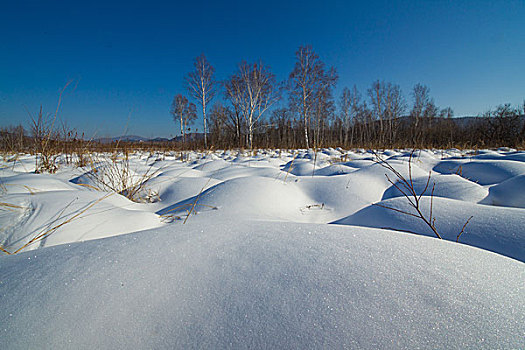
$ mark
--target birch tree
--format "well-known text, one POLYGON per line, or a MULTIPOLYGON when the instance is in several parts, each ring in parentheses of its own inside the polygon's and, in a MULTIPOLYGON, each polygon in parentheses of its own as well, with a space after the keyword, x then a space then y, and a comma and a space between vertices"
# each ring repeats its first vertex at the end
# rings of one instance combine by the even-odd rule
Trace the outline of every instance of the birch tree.
POLYGON ((238 67, 238 71, 230 80, 230 82, 235 82, 235 87, 232 91, 234 95, 233 99, 238 106, 245 121, 248 134, 248 146, 253 150, 253 137, 255 126, 264 114, 280 97, 280 90, 279 86, 276 82, 274 74, 270 71, 269 67, 261 63, 256 63, 250 64, 246 62, 242 62, 238 67))
POLYGON ((311 46, 300 46, 296 53, 296 62, 294 68, 289 77, 290 101, 292 109, 298 111, 303 121, 305 144, 307 149, 310 147, 309 134, 310 121, 311 117, 315 112, 315 104, 318 93, 322 88, 331 72, 335 73, 335 69, 330 69, 329 73, 325 73, 324 63, 320 60, 318 56, 313 50, 311 46))
POLYGON ((204 142, 204 147, 207 148, 207 127, 206 108, 213 98, 216 92, 216 88, 214 78, 214 69, 203 54, 202 54, 194 60, 194 66, 195 70, 187 74, 186 78, 185 78, 188 90, 191 95, 198 103, 202 107, 204 142))
POLYGON ((187 98, 181 94, 178 94, 174 97, 171 108, 171 113, 175 122, 179 122, 180 126, 181 138, 184 146, 185 141, 186 131, 188 126, 192 121, 196 119, 196 108, 195 104, 189 102, 187 98))

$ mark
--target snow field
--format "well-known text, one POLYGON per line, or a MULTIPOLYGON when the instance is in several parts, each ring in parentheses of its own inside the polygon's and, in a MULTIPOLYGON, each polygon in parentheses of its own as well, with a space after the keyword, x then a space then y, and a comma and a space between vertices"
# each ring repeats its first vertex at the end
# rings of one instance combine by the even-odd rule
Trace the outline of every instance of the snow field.
POLYGON ((244 221, 235 222, 190 222, 185 226, 166 227, 106 239, 55 247, 3 258, 0 272, 2 304, 0 315, 4 343, 11 348, 79 349, 98 348, 357 348, 363 349, 392 348, 523 348, 525 326, 524 287, 525 270, 520 262, 475 248, 430 238, 375 229, 329 225, 244 221))
MULTIPOLYGON (((255 155, 239 151, 189 152, 185 163, 178 160, 179 153, 149 155, 137 153, 129 157, 129 173, 137 180, 147 172, 154 175, 145 182, 136 203, 99 185, 90 168, 80 169, 62 164, 57 174, 33 174, 35 158, 26 154, 0 164, 0 244, 11 253, 21 248, 21 254, 0 256, 0 329, 8 348, 398 348, 523 348, 525 336, 525 152, 510 150, 485 150, 467 153, 456 150, 424 150, 415 154, 410 171, 417 194, 423 192, 430 172, 435 191, 431 200, 429 189, 422 197, 422 211, 428 215, 432 201, 436 225, 445 241, 438 240, 421 220, 399 212, 412 210, 406 199, 387 179, 397 182, 396 176, 373 161, 375 155, 364 150, 323 149, 316 156, 313 151, 259 150, 255 155), (472 216, 458 244, 454 242, 463 225, 472 216), (27 245, 35 236, 50 232, 46 238, 27 245)), ((380 154, 404 176, 409 177, 409 151, 391 149, 380 154)))

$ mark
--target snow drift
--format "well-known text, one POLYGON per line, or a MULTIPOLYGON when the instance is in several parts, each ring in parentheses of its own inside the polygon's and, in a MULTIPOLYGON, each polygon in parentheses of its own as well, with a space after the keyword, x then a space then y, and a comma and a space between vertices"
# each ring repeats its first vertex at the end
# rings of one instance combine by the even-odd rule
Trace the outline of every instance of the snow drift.
MULTIPOLYGON (((180 153, 148 155, 137 153, 129 155, 129 173, 139 180, 146 170, 155 175, 141 183, 146 200, 137 203, 92 182, 91 169, 60 165, 57 174, 34 174, 35 156, 25 155, 0 161, 0 246, 9 252, 21 250, 20 254, 0 256, 0 329, 3 333, 2 348, 79 348, 362 348, 366 349, 447 348, 525 348, 525 253, 525 152, 505 149, 468 152, 456 150, 427 150, 416 153, 411 167, 413 184, 421 198, 423 211, 428 215, 431 201, 437 228, 445 240, 435 239, 422 221, 400 212, 411 210, 405 197, 388 181, 386 174, 396 184, 399 179, 375 162, 373 153, 363 150, 323 149, 316 155, 312 150, 258 150, 256 155, 243 151, 189 152, 183 162, 177 159, 180 153), (429 173, 436 184, 434 195, 424 192, 429 173), (466 221, 473 216, 458 243, 453 242, 466 221), (27 244, 44 232, 51 232, 46 238, 27 244)), ((408 176, 410 151, 390 150, 380 153, 402 176, 408 176)))
POLYGON ((524 346, 525 319, 524 288, 525 270, 520 262, 478 249, 425 237, 373 229, 326 225, 240 221, 204 224, 197 222, 77 244, 48 248, 1 259, 0 281, 2 341, 11 348, 81 349, 94 348, 393 348, 519 348, 524 346))

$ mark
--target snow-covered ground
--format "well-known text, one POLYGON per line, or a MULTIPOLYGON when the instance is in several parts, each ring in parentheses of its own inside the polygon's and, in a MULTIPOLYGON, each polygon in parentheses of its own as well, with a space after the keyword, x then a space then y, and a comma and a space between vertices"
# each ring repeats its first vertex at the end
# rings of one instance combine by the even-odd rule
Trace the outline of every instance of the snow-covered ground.
MULTIPOLYGON (((438 240, 423 221, 400 211, 414 212, 405 197, 386 179, 399 180, 375 161, 372 152, 324 149, 315 155, 313 151, 258 150, 255 154, 232 151, 187 154, 188 160, 180 161, 180 154, 131 154, 125 187, 140 180, 145 172, 151 177, 132 201, 107 189, 108 175, 123 174, 121 165, 112 165, 111 156, 99 155, 90 168, 61 165, 57 174, 34 174, 35 158, 29 155, 0 161, 0 245, 7 251, 20 253, 0 256, 0 328, 6 348, 442 348, 525 348, 525 152, 504 149, 467 152, 456 150, 416 152, 412 160, 411 173, 416 192, 421 195, 431 172, 431 184, 435 183, 433 198, 428 188, 421 198, 423 213, 428 216, 431 203, 436 228, 445 240, 438 240), (471 216, 458 244, 455 238, 471 216)), ((381 156, 408 179, 409 151, 382 151, 381 156)))

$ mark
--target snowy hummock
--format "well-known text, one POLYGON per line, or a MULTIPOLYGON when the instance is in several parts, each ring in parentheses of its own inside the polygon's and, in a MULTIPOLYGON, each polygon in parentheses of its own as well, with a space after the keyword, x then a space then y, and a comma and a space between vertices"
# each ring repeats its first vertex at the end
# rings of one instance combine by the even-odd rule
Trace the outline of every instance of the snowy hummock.
MULTIPOLYGON (((34 174, 35 156, 25 155, 0 160, 0 246, 17 255, 0 257, 0 329, 4 334, 2 344, 8 348, 433 348, 525 348, 525 328, 525 152, 506 149, 469 152, 457 150, 426 150, 415 153, 410 170, 416 192, 423 192, 430 171, 434 195, 428 189, 422 196, 422 211, 427 215, 432 201, 436 227, 445 240, 438 240, 422 221, 399 212, 412 210, 404 196, 385 177, 397 182, 395 176, 375 162, 373 153, 365 150, 324 149, 319 151, 283 150, 188 152, 182 162, 179 153, 129 154, 130 173, 136 179, 146 172, 153 174, 134 201, 99 185, 92 167, 81 168, 61 163, 57 174, 34 174), (47 238, 29 244, 33 238, 48 232, 47 238), (458 242, 454 243, 464 224, 472 216, 458 242)), ((380 154, 404 176, 408 178, 410 150, 388 150, 380 154)), ((100 169, 114 157, 99 155, 95 168, 100 169)))
POLYGON ((381 230, 331 225, 241 221, 208 223, 198 220, 184 226, 172 226, 100 240, 55 247, 3 258, 0 279, 2 342, 12 348, 182 348, 386 348, 519 348, 524 346, 525 319, 524 288, 525 270, 520 262, 475 248, 430 238, 381 230))

